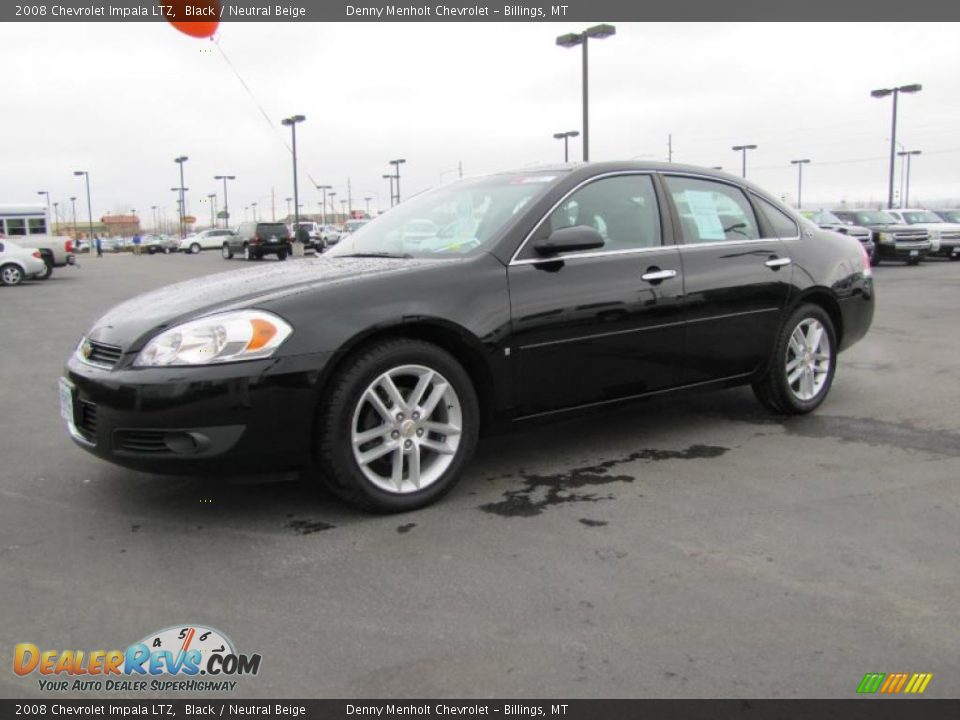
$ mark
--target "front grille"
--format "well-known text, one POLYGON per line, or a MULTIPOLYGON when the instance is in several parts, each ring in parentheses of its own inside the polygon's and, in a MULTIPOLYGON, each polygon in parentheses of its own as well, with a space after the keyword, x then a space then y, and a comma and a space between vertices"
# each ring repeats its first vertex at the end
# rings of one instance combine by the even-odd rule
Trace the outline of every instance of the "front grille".
POLYGON ((116 430, 115 439, 115 446, 116 450, 138 453, 153 453, 158 454, 171 452, 165 441, 166 432, 153 430, 128 430, 116 430))
POLYGON ((92 364, 110 368, 114 367, 119 360, 122 354, 122 348, 116 346, 88 340, 91 350, 90 354, 86 357, 86 361, 92 364))
POLYGON ((895 242, 917 242, 926 241, 928 238, 928 233, 925 231, 915 231, 911 232, 906 231, 894 233, 895 242))
POLYGON ((97 412, 96 405, 90 401, 81 400, 79 404, 78 413, 78 429, 91 440, 96 438, 97 426, 97 412))
POLYGON ((954 242, 960 240, 960 232, 942 232, 940 236, 941 241, 954 242))

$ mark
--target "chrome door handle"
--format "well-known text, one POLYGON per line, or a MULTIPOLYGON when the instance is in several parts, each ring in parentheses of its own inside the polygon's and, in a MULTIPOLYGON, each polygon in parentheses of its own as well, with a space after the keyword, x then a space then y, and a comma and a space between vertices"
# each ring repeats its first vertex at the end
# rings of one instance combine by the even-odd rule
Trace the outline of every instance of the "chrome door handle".
POLYGON ((641 275, 641 279, 648 282, 655 282, 676 277, 677 273, 675 270, 655 270, 653 271, 649 271, 641 275))
POLYGON ((771 258, 765 262, 765 266, 772 268, 777 268, 788 265, 792 262, 790 258, 771 258))

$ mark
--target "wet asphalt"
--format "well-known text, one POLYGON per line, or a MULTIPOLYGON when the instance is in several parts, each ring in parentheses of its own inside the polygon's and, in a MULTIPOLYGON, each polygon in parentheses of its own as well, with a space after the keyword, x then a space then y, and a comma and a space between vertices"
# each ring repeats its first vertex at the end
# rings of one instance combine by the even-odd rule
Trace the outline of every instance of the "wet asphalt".
POLYGON ((485 439, 464 481, 437 506, 403 516, 377 517, 356 513, 296 477, 167 478, 115 468, 71 445, 58 414, 57 377, 81 333, 107 308, 143 290, 240 265, 208 252, 198 256, 108 256, 56 271, 50 281, 0 289, 0 386, 3 400, 0 469, 0 696, 41 697, 36 674, 20 679, 10 670, 14 644, 24 642, 57 649, 121 649, 160 628, 198 622, 224 631, 240 651, 263 656, 259 675, 240 679, 234 697, 567 697, 852 697, 865 672, 932 672, 927 697, 960 695, 958 540, 960 521, 960 263, 929 261, 917 268, 886 264, 876 270, 878 310, 870 335, 841 357, 832 394, 816 414, 787 420, 766 414, 747 389, 668 397, 485 439))

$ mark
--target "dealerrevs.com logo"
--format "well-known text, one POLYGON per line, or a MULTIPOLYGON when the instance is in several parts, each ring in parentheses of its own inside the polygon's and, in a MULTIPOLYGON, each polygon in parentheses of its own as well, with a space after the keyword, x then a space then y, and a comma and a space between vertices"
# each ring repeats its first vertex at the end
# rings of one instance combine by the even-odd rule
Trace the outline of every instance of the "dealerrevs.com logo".
POLYGON ((16 675, 24 677, 36 674, 40 690, 52 692, 81 691, 233 691, 238 683, 233 677, 258 674, 262 655, 238 653, 229 638, 218 630, 200 625, 193 624, 169 627, 147 636, 123 650, 76 650, 42 649, 34 643, 20 643, 15 646, 13 668, 16 675))

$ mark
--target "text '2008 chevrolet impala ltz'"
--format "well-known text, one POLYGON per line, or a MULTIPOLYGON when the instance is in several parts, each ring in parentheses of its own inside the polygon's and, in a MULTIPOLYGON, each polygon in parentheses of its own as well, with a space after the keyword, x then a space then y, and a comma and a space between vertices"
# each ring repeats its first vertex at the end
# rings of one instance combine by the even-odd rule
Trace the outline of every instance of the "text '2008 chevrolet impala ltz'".
POLYGON ((832 385, 838 353, 862 338, 873 320, 874 292, 869 260, 857 240, 820 229, 748 182, 720 173, 676 164, 604 163, 499 174, 457 183, 411 199, 359 230, 323 256, 294 263, 274 263, 189 281, 128 300, 96 321, 69 359, 61 387, 61 409, 75 443, 102 458, 141 471, 180 474, 297 469, 318 475, 338 495, 359 506, 380 511, 406 511, 435 501, 461 477, 484 427, 692 387, 711 388, 751 383, 762 403, 778 413, 806 413, 820 405, 832 385))

